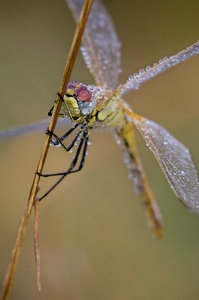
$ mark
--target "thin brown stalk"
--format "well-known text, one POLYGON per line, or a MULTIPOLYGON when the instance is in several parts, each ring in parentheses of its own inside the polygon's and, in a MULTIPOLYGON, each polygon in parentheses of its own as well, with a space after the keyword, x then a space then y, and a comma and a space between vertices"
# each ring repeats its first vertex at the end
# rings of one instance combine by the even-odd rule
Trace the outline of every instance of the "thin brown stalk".
MULTIPOLYGON (((29 196, 23 213, 21 219, 16 238, 11 257, 4 280, 3 287, 0 299, 5 300, 9 299, 10 292, 17 266, 22 246, 22 244, 26 231, 27 225, 34 203, 35 198, 37 194, 40 177, 36 174, 35 174, 29 196)), ((79 21, 77 25, 73 40, 64 71, 61 82, 59 90, 59 94, 63 97, 68 83, 78 50, 91 7, 93 0, 85 0, 84 6, 83 6, 79 21)), ((46 135, 43 149, 37 167, 36 172, 41 173, 43 169, 44 165, 48 152, 51 139, 50 135, 46 135)), ((49 128, 50 131, 54 131, 61 107, 62 103, 61 99, 58 95, 57 98, 52 117, 50 121, 49 128)))
POLYGON ((36 196, 34 206, 34 239, 35 257, 36 267, 37 283, 38 291, 41 291, 41 269, 39 245, 39 198, 40 197, 36 196))

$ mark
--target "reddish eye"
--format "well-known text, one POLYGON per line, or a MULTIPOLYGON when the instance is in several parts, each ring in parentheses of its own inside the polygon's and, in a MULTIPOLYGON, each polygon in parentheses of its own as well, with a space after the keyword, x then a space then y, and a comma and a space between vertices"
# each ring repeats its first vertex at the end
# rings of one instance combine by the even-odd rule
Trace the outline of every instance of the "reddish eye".
POLYGON ((82 101, 90 102, 92 101, 91 99, 92 93, 88 90, 86 86, 82 86, 80 87, 76 89, 75 88, 75 92, 79 100, 82 101))
POLYGON ((88 101, 90 99, 90 95, 88 91, 84 90, 80 91, 80 92, 78 96, 79 100, 84 101, 88 101))

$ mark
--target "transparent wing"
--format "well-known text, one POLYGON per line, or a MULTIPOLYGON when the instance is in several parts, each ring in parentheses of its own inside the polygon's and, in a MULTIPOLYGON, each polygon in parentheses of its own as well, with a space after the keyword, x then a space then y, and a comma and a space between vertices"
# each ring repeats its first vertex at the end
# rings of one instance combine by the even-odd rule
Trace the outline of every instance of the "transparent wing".
MULTIPOLYGON (((0 131, 0 140, 2 139, 14 137, 21 136, 29 134, 36 132, 41 132, 46 130, 49 124, 49 119, 45 119, 47 120, 43 120, 36 122, 19 126, 2 129, 0 131)), ((65 118, 66 119, 58 119, 57 125, 55 126, 60 127, 64 127, 68 125, 71 121, 70 120, 65 118)))
POLYGON ((186 60, 190 57, 195 55, 199 53, 199 42, 197 42, 186 49, 182 51, 175 55, 171 56, 168 58, 166 57, 160 60, 159 59, 159 63, 155 63, 152 67, 148 66, 144 69, 140 69, 139 73, 134 73, 134 75, 130 75, 126 83, 118 87, 119 92, 121 95, 126 93, 130 91, 131 90, 138 89, 140 86, 142 84, 168 69, 186 60))
MULTIPOLYGON (((106 10, 106 9, 100 0, 95 0, 93 4, 82 40, 82 53, 87 66, 94 77, 96 81, 97 85, 106 87, 112 89, 116 88, 118 84, 118 78, 120 71, 120 48, 121 46, 112 21, 110 16, 106 10)), ((76 21, 78 20, 84 0, 66 0, 67 3, 73 14, 76 21)))
POLYGON ((146 142, 147 145, 152 152, 155 156, 172 188, 179 199, 192 211, 199 214, 199 182, 196 170, 193 163, 191 156, 188 149, 181 143, 176 139, 164 128, 156 123, 152 121, 132 113, 131 116, 135 125, 141 133, 146 142))

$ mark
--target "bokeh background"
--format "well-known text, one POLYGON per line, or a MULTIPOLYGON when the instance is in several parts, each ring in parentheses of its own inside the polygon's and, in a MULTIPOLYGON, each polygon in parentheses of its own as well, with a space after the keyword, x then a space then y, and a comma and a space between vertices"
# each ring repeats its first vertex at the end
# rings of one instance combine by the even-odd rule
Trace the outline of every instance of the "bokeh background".
MULTIPOLYGON (((153 299, 172 300, 199 299, 199 219, 187 211, 176 199, 154 158, 138 134, 138 143, 146 173, 162 212, 164 220, 164 238, 159 241, 155 240, 147 227, 140 203, 135 194, 120 152, 110 132, 94 133, 85 167, 80 173, 67 178, 40 206, 40 241, 42 269, 42 293, 37 293, 33 245, 33 218, 29 223, 10 299, 26 299, 111 300, 138 300, 153 299)), ((0 97, 1 101, 0 120, 0 127, 13 126, 46 118, 47 114, 55 98, 74 31, 74 22, 64 0, 6 1, 0 0, 0 97)), ((113 20, 122 43, 122 69, 121 82, 125 82, 128 76, 141 68, 152 64, 162 58, 176 53, 199 39, 198 1, 191 0, 187 1, 177 0, 160 1, 134 0, 112 1, 105 1, 113 20)), ((199 168, 199 57, 195 57, 157 77, 126 97, 134 111, 163 125, 190 149, 197 168, 199 168)), ((0 218, 0 277, 2 282, 7 267, 20 218, 27 198, 45 136, 44 132, 28 136, 9 139, 0 143, 0 197, 1 201, 0 218)), ((71 158, 58 148, 51 150, 46 169, 52 171, 65 169, 71 158)), ((79 54, 71 79, 78 79, 86 83, 95 83, 79 54)), ((49 181, 42 181, 41 193, 50 185, 49 181)))

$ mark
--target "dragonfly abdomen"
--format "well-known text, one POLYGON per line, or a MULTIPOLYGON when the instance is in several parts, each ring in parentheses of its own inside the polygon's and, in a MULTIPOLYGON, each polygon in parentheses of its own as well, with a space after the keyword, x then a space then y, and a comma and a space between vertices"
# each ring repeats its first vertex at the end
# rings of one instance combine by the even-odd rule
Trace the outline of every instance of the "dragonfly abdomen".
POLYGON ((126 121, 123 127, 117 134, 118 138, 120 139, 122 148, 124 155, 124 160, 129 170, 129 177, 133 182, 135 191, 138 195, 143 205, 146 214, 148 219, 149 225, 153 230, 156 237, 161 237, 162 233, 162 222, 160 213, 152 192, 148 183, 145 176, 139 156, 135 141, 133 124, 126 119, 126 121))

